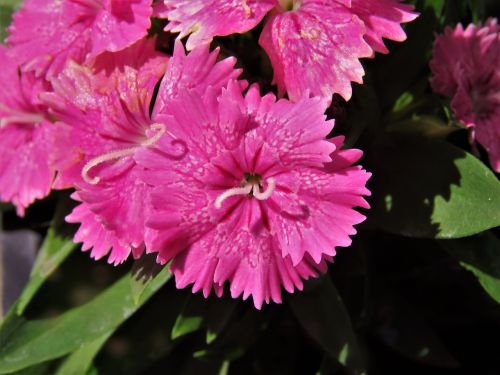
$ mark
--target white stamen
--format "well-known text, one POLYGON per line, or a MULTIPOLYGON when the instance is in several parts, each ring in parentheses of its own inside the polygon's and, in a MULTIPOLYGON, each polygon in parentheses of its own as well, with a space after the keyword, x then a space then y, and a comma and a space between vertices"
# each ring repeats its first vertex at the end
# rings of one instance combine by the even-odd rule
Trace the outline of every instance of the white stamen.
POLYGON ((45 118, 41 115, 37 114, 19 113, 20 114, 15 114, 1 118, 0 121, 0 128, 4 128, 6 126, 10 124, 16 123, 21 124, 36 124, 42 122, 45 118))
POLYGON ((164 124, 156 123, 151 125, 151 130, 155 131, 156 133, 154 136, 148 139, 142 143, 142 146, 147 147, 151 146, 157 142, 165 133, 166 132, 166 128, 164 124))
POLYGON ((254 184, 253 189, 253 195, 256 199, 261 200, 267 200, 271 195, 275 189, 276 184, 274 178, 270 178, 266 180, 268 185, 266 190, 262 192, 260 192, 260 188, 258 184, 254 184))
POLYGON ((221 209, 223 201, 230 197, 238 195, 247 195, 252 193, 252 196, 259 200, 265 200, 269 198, 272 194, 275 189, 276 184, 274 178, 270 178, 266 180, 268 185, 266 190, 261 193, 259 185, 257 182, 248 182, 245 186, 237 188, 232 188, 227 190, 217 197, 214 204, 217 209, 221 209))
MULTIPOLYGON (((90 177, 88 173, 89 173, 91 169, 107 161, 118 159, 128 156, 133 155, 136 150, 138 146, 128 148, 114 151, 104 154, 92 159, 86 163, 82 170, 82 178, 88 183, 94 185, 98 184, 100 180, 99 176, 90 177)), ((166 133, 166 127, 162 124, 156 123, 151 125, 151 130, 156 131, 155 135, 141 143, 141 146, 148 147, 152 146, 155 143, 166 133)))
POLYGON ((4 116, 0 115, 0 129, 4 128, 10 124, 22 124, 35 125, 40 123, 44 121, 45 117, 40 113, 26 112, 19 110, 14 109, 9 107, 2 103, 0 103, 0 110, 4 116))
POLYGON ((215 203, 215 208, 220 209, 223 201, 232 196, 241 195, 247 195, 252 191, 253 185, 249 184, 245 186, 238 188, 232 188, 227 190, 216 198, 215 203))
POLYGON ((95 175, 92 179, 87 173, 93 168, 107 161, 118 159, 131 155, 134 153, 137 147, 132 147, 126 149, 114 151, 108 153, 97 157, 93 159, 86 163, 82 170, 82 178, 88 183, 94 185, 98 184, 101 178, 95 175))

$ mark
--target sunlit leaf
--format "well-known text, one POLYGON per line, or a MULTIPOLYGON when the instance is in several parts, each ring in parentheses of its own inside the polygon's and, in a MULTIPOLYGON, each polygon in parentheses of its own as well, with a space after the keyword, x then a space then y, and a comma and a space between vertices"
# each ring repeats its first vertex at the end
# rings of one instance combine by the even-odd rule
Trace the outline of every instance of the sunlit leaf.
POLYGON ((381 134, 368 156, 371 170, 373 174, 372 188, 373 194, 373 209, 370 214, 371 222, 386 231, 411 237, 434 238, 456 238, 468 236, 500 225, 500 182, 484 163, 472 155, 440 139, 449 132, 445 127, 442 134, 418 121, 414 125, 423 125, 421 134, 411 129, 381 134))
POLYGON ((71 210, 75 203, 70 198, 68 193, 61 195, 57 204, 56 211, 50 227, 42 245, 37 255, 29 280, 17 302, 17 313, 21 315, 29 303, 46 280, 64 261, 78 246, 72 240, 73 231, 71 226, 65 222, 64 218, 71 210))
POLYGON ((10 313, 0 327, 0 373, 7 373, 51 359, 60 357, 102 337, 113 331, 130 316, 170 279, 171 276, 165 268, 148 286, 143 295, 139 304, 135 305, 130 288, 130 274, 126 275, 87 304, 71 310, 56 318, 41 320, 29 321, 10 313))
POLYGON ((21 315, 28 304, 45 281, 70 254, 73 250, 77 248, 77 244, 73 243, 71 239, 65 238, 58 234, 54 228, 50 228, 36 259, 29 281, 18 300, 17 307, 17 313, 21 315))

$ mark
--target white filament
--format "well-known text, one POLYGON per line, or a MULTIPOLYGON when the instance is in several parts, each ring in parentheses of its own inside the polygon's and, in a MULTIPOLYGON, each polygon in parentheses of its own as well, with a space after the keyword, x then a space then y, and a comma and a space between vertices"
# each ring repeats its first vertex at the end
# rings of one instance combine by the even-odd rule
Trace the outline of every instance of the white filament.
POLYGON ((270 178, 266 180, 268 185, 265 191, 261 192, 260 187, 258 182, 248 182, 245 186, 237 188, 232 188, 225 191, 220 195, 216 199, 214 204, 217 209, 221 209, 223 201, 230 197, 240 195, 247 195, 251 193, 256 199, 261 200, 265 200, 269 198, 272 194, 275 189, 276 184, 274 178, 270 178))
POLYGON ((266 180, 268 185, 267 188, 264 192, 260 192, 260 188, 258 184, 254 184, 253 189, 253 195, 256 199, 261 200, 266 200, 270 197, 276 187, 274 178, 270 178, 266 180))
POLYGON ((227 190, 220 195, 219 195, 215 201, 215 207, 219 209, 222 207, 222 202, 228 198, 232 196, 241 195, 246 195, 248 194, 252 191, 253 185, 251 184, 246 185, 246 186, 238 188, 232 188, 227 190))
POLYGON ((14 114, 0 119, 0 128, 3 128, 9 124, 13 123, 26 124, 36 124, 41 122, 45 119, 42 115, 36 114, 25 114, 22 113, 18 114, 14 114))
MULTIPOLYGON (((82 178, 88 183, 94 185, 98 184, 100 180, 99 176, 90 177, 89 173, 91 169, 107 161, 118 159, 128 156, 132 155, 136 150, 138 146, 128 148, 119 150, 112 151, 108 153, 104 154, 92 159, 86 163, 82 170, 82 178)), ((151 125, 151 130, 156 132, 152 137, 147 139, 141 143, 141 146, 148 147, 152 146, 155 143, 165 134, 166 130, 165 125, 156 123, 151 125)))

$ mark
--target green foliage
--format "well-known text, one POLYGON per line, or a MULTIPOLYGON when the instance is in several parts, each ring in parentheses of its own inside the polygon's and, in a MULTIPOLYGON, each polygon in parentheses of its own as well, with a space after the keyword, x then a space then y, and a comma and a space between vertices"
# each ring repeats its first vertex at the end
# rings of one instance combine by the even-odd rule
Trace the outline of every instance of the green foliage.
POLYGON ((18 8, 22 1, 23 0, 0 0, 0 43, 6 38, 7 34, 6 28, 10 25, 12 13, 18 8))
MULTIPOLYGON (((121 323, 127 319, 162 286, 169 280, 170 275, 165 268, 153 281, 147 288, 143 295, 139 304, 135 304, 130 288, 130 275, 125 276, 90 302, 80 307, 75 308, 56 318, 30 321, 11 313, 5 318, 0 329, 0 373, 7 373, 48 360, 57 358, 103 338, 116 330, 121 323)), ((88 352, 78 354, 82 356, 89 356, 88 352)))
POLYGON ((56 375, 86 375, 95 372, 96 370, 93 366, 93 362, 95 357, 102 348, 109 337, 113 332, 111 331, 99 338, 82 346, 69 355, 60 366, 55 374, 56 375))
POLYGON ((61 264, 71 253, 78 246, 69 238, 65 238, 58 234, 54 228, 50 228, 47 234, 43 244, 38 253, 38 255, 32 270, 30 279, 28 283, 25 287, 16 305, 18 314, 21 315, 31 300, 42 285, 47 279, 61 264))
POLYGON ((459 241, 455 240, 445 241, 441 242, 442 246, 466 269, 472 272, 486 292, 497 302, 500 303, 500 241, 495 235, 490 232, 486 232, 477 236, 464 239, 459 241))
POLYGON ((365 368, 348 313, 338 292, 329 278, 323 278, 318 281, 309 285, 309 289, 301 293, 297 293, 288 297, 288 302, 293 312, 308 334, 322 347, 325 352, 342 365, 346 366, 356 374, 365 374, 365 368))
POLYGON ((453 130, 453 128, 420 120, 400 124, 381 136, 370 151, 373 161, 374 183, 374 205, 372 215, 377 226, 392 233, 414 237, 437 238, 458 238, 472 235, 500 225, 500 183, 494 174, 482 162, 472 155, 439 138, 453 130))

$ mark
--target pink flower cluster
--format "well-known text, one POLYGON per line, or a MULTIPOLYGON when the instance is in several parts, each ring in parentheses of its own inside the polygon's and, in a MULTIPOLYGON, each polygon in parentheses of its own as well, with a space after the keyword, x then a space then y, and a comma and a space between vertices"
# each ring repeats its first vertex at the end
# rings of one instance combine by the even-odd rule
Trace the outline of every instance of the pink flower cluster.
POLYGON ((342 150, 342 137, 326 139, 334 124, 323 115, 334 92, 349 98, 351 81, 360 81, 363 71, 358 58, 371 56, 374 51, 387 52, 381 37, 402 41, 405 36, 399 24, 415 18, 409 7, 397 0, 305 0, 301 1, 249 0, 170 0, 153 4, 151 0, 26 0, 14 16, 6 46, 0 46, 0 78, 4 88, 0 92, 0 199, 14 203, 20 216, 31 203, 46 196, 53 189, 74 188, 73 198, 79 203, 66 220, 80 225, 74 237, 96 259, 107 257, 110 263, 119 264, 129 258, 155 252, 159 264, 169 263, 179 288, 192 284, 194 292, 222 294, 225 282, 229 283, 232 297, 252 297, 256 308, 269 301, 281 302, 281 287, 290 292, 303 287, 303 280, 325 272, 338 247, 349 246, 357 224, 365 219, 354 207, 368 208, 366 183, 371 175, 355 164, 363 154, 358 150, 342 150), (272 93, 262 96, 258 87, 238 79, 241 73, 232 57, 220 59, 218 50, 210 51, 211 38, 249 30, 258 24, 269 13, 260 42, 271 58, 280 94, 287 92, 290 99, 277 99, 272 93), (148 37, 151 16, 168 18, 167 30, 188 35, 188 55, 178 40, 171 57, 156 50, 156 37, 148 37))
POLYGON ((470 138, 473 145, 477 142, 488 152, 491 165, 496 172, 500 173, 500 28, 496 19, 490 19, 483 25, 477 25, 471 24, 464 29, 462 25, 457 25, 455 29, 447 28, 443 35, 438 36, 435 42, 433 57, 430 65, 433 73, 432 86, 435 92, 452 98, 451 106, 456 118, 467 126, 470 130, 470 138))
POLYGON ((330 100, 333 94, 338 93, 348 101, 352 95, 351 81, 361 83, 364 71, 359 59, 373 56, 375 52, 388 53, 382 38, 386 38, 396 41, 403 41, 407 37, 399 24, 414 20, 417 16, 410 4, 402 4, 402 0, 164 0, 164 7, 157 13, 170 20, 165 30, 180 33, 179 37, 190 35, 187 44, 188 50, 211 41, 213 37, 246 32, 253 28, 269 13, 260 36, 259 42, 270 58, 274 69, 274 79, 280 93, 287 92, 290 99, 294 101, 299 99, 307 92, 330 100))

